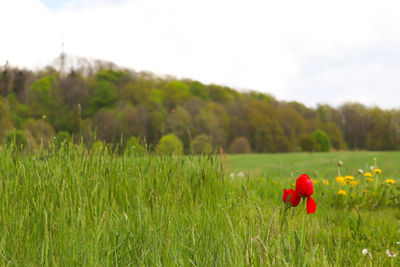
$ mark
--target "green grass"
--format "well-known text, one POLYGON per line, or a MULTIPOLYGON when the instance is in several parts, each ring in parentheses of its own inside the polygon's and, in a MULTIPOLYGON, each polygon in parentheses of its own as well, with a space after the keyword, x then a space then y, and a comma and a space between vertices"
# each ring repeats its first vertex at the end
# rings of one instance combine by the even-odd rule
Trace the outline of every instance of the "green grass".
POLYGON ((289 153, 267 154, 254 154, 228 155, 225 161, 225 166, 234 172, 241 172, 246 173, 251 172, 252 175, 263 175, 279 177, 293 177, 304 172, 308 173, 312 176, 322 177, 327 176, 337 175, 336 163, 340 160, 345 163, 342 167, 342 172, 347 173, 356 173, 358 169, 369 170, 370 166, 374 165, 374 158, 376 158, 377 165, 388 175, 400 176, 399 172, 400 164, 400 152, 369 152, 345 152, 315 153, 289 153))
MULTIPOLYGON (((321 176, 327 178, 336 172, 335 162, 339 154, 291 154, 228 156, 221 165, 217 157, 175 157, 116 155, 103 148, 88 151, 82 147, 71 147, 67 150, 26 156, 21 156, 6 147, 0 153, 0 265, 55 265, 106 266, 110 265, 157 266, 240 266, 251 265, 282 266, 325 266, 364 265, 381 266, 400 265, 399 256, 391 260, 385 253, 385 249, 400 250, 399 222, 400 216, 399 206, 389 197, 399 185, 389 188, 382 184, 376 195, 385 195, 384 201, 366 201, 362 198, 339 198, 333 189, 334 177, 330 179, 331 184, 327 186, 320 182, 315 185, 314 197, 318 205, 316 214, 307 216, 301 204, 296 208, 285 209, 282 199, 283 188, 291 186, 298 174, 304 170, 311 173, 319 172, 321 176), (247 172, 243 178, 229 178, 230 170, 247 172), (360 254, 363 248, 368 248, 372 255, 372 260, 360 254)), ((377 156, 380 167, 386 167, 384 173, 395 173, 400 153, 340 153, 346 168, 355 169, 371 164, 371 157, 377 156)))

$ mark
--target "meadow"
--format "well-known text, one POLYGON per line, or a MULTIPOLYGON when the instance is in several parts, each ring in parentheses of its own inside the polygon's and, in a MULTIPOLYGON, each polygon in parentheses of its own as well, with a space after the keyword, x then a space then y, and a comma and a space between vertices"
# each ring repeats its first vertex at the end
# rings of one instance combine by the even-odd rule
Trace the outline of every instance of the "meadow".
POLYGON ((28 155, 4 146, 0 153, 0 265, 55 266, 76 265, 93 266, 126 265, 141 266, 332 266, 398 266, 400 246, 399 172, 400 152, 358 152, 182 156, 136 155, 131 153, 117 154, 102 146, 91 150, 72 144, 28 155), (314 181, 314 198, 317 204, 316 213, 308 215, 302 202, 296 208, 285 205, 282 200, 284 188, 294 188, 297 176, 306 172, 314 181), (370 166, 383 171, 375 173, 370 166), (372 177, 364 176, 366 172, 371 172, 372 177), (342 161, 344 166, 338 167, 338 161, 342 161), (358 169, 363 169, 363 174, 358 174, 358 169), (343 179, 337 179, 339 171, 343 179), (340 189, 347 193, 339 194, 340 189))

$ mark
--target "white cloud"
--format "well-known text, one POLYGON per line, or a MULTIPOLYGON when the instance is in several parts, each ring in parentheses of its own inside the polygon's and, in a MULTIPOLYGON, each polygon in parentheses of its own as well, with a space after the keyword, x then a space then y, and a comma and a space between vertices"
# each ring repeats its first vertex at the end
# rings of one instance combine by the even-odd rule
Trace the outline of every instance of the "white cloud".
POLYGON ((400 19, 396 12, 400 7, 397 1, 328 1, 306 0, 300 1, 222 0, 216 1, 164 0, 123 0, 113 1, 75 0, 61 8, 50 10, 37 0, 2 0, 0 4, 0 23, 7 26, 1 35, 0 52, 0 63, 8 59, 13 64, 34 67, 48 63, 59 54, 63 38, 66 52, 73 55, 110 60, 118 64, 140 70, 150 70, 157 73, 188 77, 208 83, 224 84, 241 89, 254 89, 272 93, 279 99, 301 101, 312 106, 319 102, 338 104, 348 100, 361 101, 367 104, 378 104, 384 107, 397 107, 396 90, 400 81, 397 77, 400 63, 395 56, 399 53, 400 35, 400 19))

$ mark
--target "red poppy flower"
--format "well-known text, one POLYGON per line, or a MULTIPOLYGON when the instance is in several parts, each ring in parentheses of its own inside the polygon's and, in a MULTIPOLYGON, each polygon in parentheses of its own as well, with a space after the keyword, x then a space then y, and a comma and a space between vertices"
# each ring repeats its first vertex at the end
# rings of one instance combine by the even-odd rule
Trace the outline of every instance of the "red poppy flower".
POLYGON ((291 189, 287 190, 288 189, 284 189, 283 202, 286 203, 287 203, 287 199, 289 198, 289 204, 295 207, 299 204, 300 200, 301 199, 297 197, 297 194, 295 190, 291 189), (290 199, 289 197, 290 195, 290 199))
POLYGON ((290 196, 289 204, 295 207, 299 204, 301 198, 307 198, 307 214, 314 213, 316 210, 317 205, 311 196, 313 193, 313 183, 311 179, 306 174, 302 174, 297 178, 296 183, 296 190, 290 189, 289 190, 285 189, 284 188, 283 202, 286 203, 289 196, 290 196))
POLYGON ((303 174, 299 176, 296 181, 296 190, 297 194, 301 197, 310 197, 313 193, 313 183, 311 179, 305 174, 303 174))

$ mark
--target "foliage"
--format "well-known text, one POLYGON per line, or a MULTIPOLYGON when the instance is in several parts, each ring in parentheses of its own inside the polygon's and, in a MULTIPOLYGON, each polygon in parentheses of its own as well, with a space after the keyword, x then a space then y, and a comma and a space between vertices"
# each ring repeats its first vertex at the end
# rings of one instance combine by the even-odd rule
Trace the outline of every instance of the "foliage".
POLYGON ((232 142, 229 148, 230 153, 237 154, 251 153, 251 148, 249 143, 247 139, 244 137, 238 137, 232 142))
POLYGON ((54 78, 50 76, 38 80, 33 83, 29 92, 27 102, 30 109, 30 113, 33 118, 39 119, 43 116, 48 116, 51 110, 52 100, 51 98, 52 94, 52 86, 54 82, 54 78))
POLYGON ((28 141, 23 131, 17 130, 15 131, 11 131, 6 133, 4 139, 6 145, 11 146, 15 146, 17 150, 24 150, 28 145, 28 141))
POLYGON ((315 151, 319 151, 321 150, 321 146, 320 145, 313 135, 303 135, 299 140, 299 144, 300 146, 302 151, 309 151, 307 152, 315 151))
POLYGON ((197 135, 191 142, 191 152, 194 154, 200 154, 205 153, 203 154, 208 154, 212 152, 212 143, 210 137, 204 134, 199 134, 201 135, 197 135))
POLYGON ((68 145, 72 140, 72 139, 69 133, 64 131, 62 131, 57 134, 57 135, 54 142, 55 146, 58 148, 62 146, 68 146, 68 145))
POLYGON ((45 148, 49 148, 49 146, 53 140, 53 138, 55 135, 54 131, 51 125, 47 123, 42 120, 38 120, 28 119, 25 123, 23 128, 27 132, 29 132, 29 136, 31 137, 29 140, 30 147, 33 148, 37 147, 42 146, 45 148))
POLYGON ((1 101, 0 102, 0 138, 3 138, 4 134, 7 132, 12 130, 13 128, 12 121, 11 123, 10 117, 5 104, 1 101))
MULTIPOLYGON (((377 107, 370 108, 357 103, 346 103, 336 108, 326 105, 319 105, 315 110, 297 102, 287 102, 279 101, 269 94, 253 92, 238 92, 229 87, 213 84, 205 84, 187 79, 176 79, 170 76, 158 76, 148 72, 138 72, 122 69, 111 63, 97 62, 90 66, 83 65, 71 70, 68 74, 60 73, 52 66, 34 72, 11 67, 7 65, 0 69, 0 93, 3 97, 0 102, 0 137, 12 129, 23 130, 27 120, 41 121, 42 119, 52 127, 56 133, 64 131, 81 137, 89 147, 97 137, 107 143, 119 143, 122 137, 126 140, 133 136, 141 136, 151 150, 155 149, 162 136, 169 133, 177 136, 183 144, 185 153, 190 153, 192 138, 202 134, 209 136, 213 147, 222 147, 226 152, 235 139, 242 137, 247 139, 252 151, 257 153, 268 152, 295 152, 301 150, 329 151, 330 147, 336 150, 350 149, 393 150, 400 149, 400 110, 383 110, 377 107), (329 146, 326 136, 317 130, 324 131, 331 141, 329 146), (310 139, 309 135, 314 135, 317 145, 310 139)), ((28 138, 33 139, 34 134, 26 132, 28 138)))
POLYGON ((331 144, 329 136, 323 131, 319 129, 312 134, 313 137, 319 145, 319 151, 326 152, 330 151, 331 144))
POLYGON ((91 114, 95 114, 99 109, 104 108, 110 107, 116 102, 117 98, 117 94, 115 85, 107 81, 98 81, 94 89, 94 95, 90 102, 90 110, 91 114))
POLYGON ((204 100, 209 100, 210 98, 209 93, 206 88, 206 86, 201 83, 197 81, 195 81, 191 83, 189 88, 190 92, 193 96, 196 96, 204 100))
POLYGON ((164 104, 168 111, 174 108, 175 108, 177 104, 181 103, 189 98, 190 94, 189 93, 189 89, 187 85, 181 82, 177 81, 172 81, 168 83, 162 88, 163 98, 163 100, 164 104))
POLYGON ((125 147, 125 151, 130 154, 141 155, 142 155, 146 152, 144 148, 139 142, 136 137, 133 136, 129 138, 129 139, 126 143, 125 147))
POLYGON ((162 137, 157 147, 157 152, 163 155, 181 155, 183 151, 183 146, 179 138, 172 134, 170 134, 162 137))

